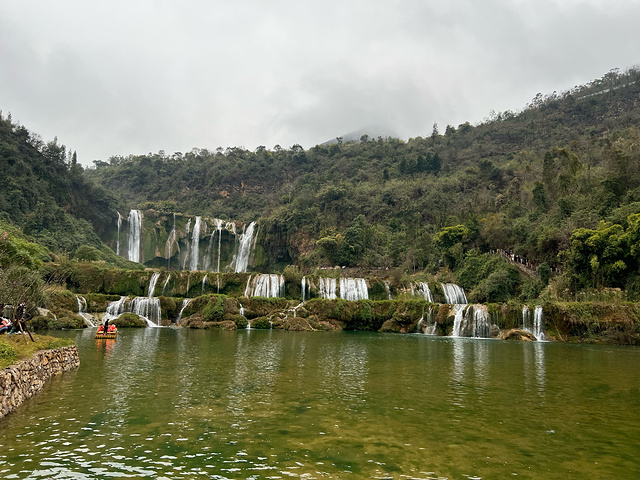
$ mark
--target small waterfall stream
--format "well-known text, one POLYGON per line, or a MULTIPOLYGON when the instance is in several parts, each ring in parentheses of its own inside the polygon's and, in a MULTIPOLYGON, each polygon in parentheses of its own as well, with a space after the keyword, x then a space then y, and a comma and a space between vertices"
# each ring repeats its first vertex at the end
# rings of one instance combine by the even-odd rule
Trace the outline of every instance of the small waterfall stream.
POLYGON ((85 298, 80 295, 76 295, 78 306, 78 314, 84 319, 86 326, 93 327, 97 326, 94 321, 94 317, 87 312, 88 308, 87 307, 87 302, 85 298))
POLYGON ((280 297, 284 297, 285 291, 285 284, 283 275, 271 274, 259 274, 254 277, 253 281, 249 278, 245 292, 245 296, 249 296, 253 297, 257 296, 271 298, 280 297))
POLYGON ((430 289, 427 282, 417 282, 414 284, 412 284, 412 295, 417 296, 424 298, 427 302, 433 303, 433 300, 430 289))

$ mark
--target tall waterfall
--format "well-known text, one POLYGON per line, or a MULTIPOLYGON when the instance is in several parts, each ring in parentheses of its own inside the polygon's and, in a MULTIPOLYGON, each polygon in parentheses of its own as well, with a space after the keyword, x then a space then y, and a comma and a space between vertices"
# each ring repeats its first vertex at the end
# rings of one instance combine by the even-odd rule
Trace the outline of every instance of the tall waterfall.
POLYGON ((331 278, 319 277, 319 294, 320 298, 325 299, 336 299, 337 297, 336 293, 337 287, 337 282, 335 278, 331 278))
POLYGON ((117 212, 118 217, 117 220, 117 235, 116 254, 120 256, 120 234, 122 223, 122 218, 121 213, 117 212))
POLYGON ((189 266, 191 271, 198 270, 199 256, 199 251, 200 233, 202 225, 202 220, 200 216, 196 216, 195 220, 195 224, 193 228, 191 245, 190 252, 190 262, 189 266))
POLYGON ((459 286, 455 284, 447 283, 443 283, 441 284, 445 299, 445 303, 455 305, 467 304, 468 302, 465 294, 463 289, 459 286))
MULTIPOLYGON (((181 270, 185 270, 187 266, 187 262, 190 258, 191 243, 187 241, 186 246, 187 246, 187 250, 185 255, 182 261, 181 270)), ((191 230, 191 220, 190 218, 187 222, 185 229, 185 238, 188 238, 190 234, 191 230)))
POLYGON ((417 282, 414 284, 412 284, 412 294, 420 296, 424 298, 427 302, 433 303, 431 292, 427 282, 417 282))
POLYGON ((301 282, 302 301, 304 302, 305 301, 306 289, 306 278, 307 277, 303 276, 301 282))
POLYGON ((539 305, 535 307, 534 313, 533 334, 538 341, 543 341, 545 337, 543 330, 543 319, 544 321, 543 312, 543 307, 539 305))
POLYGON ((528 332, 532 333, 530 327, 528 327, 529 319, 529 309, 527 305, 523 305, 522 316, 522 329, 528 332))
POLYGON ((85 298, 79 295, 76 295, 78 306, 78 313, 84 320, 86 325, 90 327, 95 327, 94 319, 87 311, 87 302, 85 298))
POLYGON ((254 235, 256 226, 255 222, 251 222, 240 237, 238 253, 235 262, 235 272, 237 273, 246 272, 252 247, 254 242, 254 235))
POLYGON ((128 259, 135 262, 141 262, 141 257, 140 253, 141 247, 142 223, 142 213, 138 210, 131 209, 128 220, 129 224, 128 251, 128 259))
POLYGON ((389 282, 385 280, 384 284, 385 286, 385 290, 387 294, 387 298, 388 300, 392 300, 392 295, 389 282))
POLYGON ((171 258, 174 253, 172 249, 174 244, 176 245, 176 251, 180 253, 179 241, 178 243, 176 228, 176 223, 175 212, 173 215, 173 227, 169 235, 165 245, 165 256, 168 262, 168 266, 169 266, 171 258))
POLYGON ((217 261, 217 265, 216 272, 220 272, 220 251, 221 247, 222 225, 222 220, 217 219, 216 222, 217 229, 218 235, 218 242, 217 261))
POLYGON ((171 274, 168 274, 163 285, 162 290, 162 295, 164 295, 166 288, 170 280, 171 276, 171 274))
POLYGON ((357 300, 368 299, 368 290, 365 279, 361 278, 340 278, 340 297, 346 300, 357 300))
POLYGON ((260 274, 255 276, 250 286, 249 281, 245 290, 245 296, 276 297, 283 297, 285 293, 285 283, 283 275, 271 274, 260 274))

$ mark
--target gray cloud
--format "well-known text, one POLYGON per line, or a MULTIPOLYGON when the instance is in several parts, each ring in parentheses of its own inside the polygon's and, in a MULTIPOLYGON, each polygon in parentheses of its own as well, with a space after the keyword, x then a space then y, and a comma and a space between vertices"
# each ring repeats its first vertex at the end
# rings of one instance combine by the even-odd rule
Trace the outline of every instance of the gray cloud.
POLYGON ((561 91, 596 78, 616 67, 625 68, 638 63, 636 22, 640 15, 639 0, 451 0, 445 1, 389 0, 305 2, 276 1, 121 1, 24 0, 0 3, 0 108, 48 140, 57 135, 85 164, 117 154, 187 151, 193 147, 242 146, 249 147, 300 144, 308 146, 371 124, 385 125, 403 137, 429 134, 434 121, 442 125, 481 121, 492 110, 520 109, 539 92, 561 91))

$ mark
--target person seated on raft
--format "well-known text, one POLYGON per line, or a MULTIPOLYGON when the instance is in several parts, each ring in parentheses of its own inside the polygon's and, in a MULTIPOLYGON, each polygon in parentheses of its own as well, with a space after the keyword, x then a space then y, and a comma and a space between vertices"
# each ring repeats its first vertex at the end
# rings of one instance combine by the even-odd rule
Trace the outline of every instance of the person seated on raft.
POLYGON ((112 324, 108 326, 107 333, 114 333, 116 332, 116 328, 115 325, 112 324))

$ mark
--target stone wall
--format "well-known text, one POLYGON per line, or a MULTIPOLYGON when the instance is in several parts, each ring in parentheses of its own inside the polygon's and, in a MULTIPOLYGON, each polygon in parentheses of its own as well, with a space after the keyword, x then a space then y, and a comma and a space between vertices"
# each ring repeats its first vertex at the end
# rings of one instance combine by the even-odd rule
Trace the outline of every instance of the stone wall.
POLYGON ((10 413, 24 402, 42 389, 46 381, 53 376, 78 367, 80 362, 76 345, 52 350, 39 351, 32 358, 21 361, 0 371, 0 419, 10 413))

